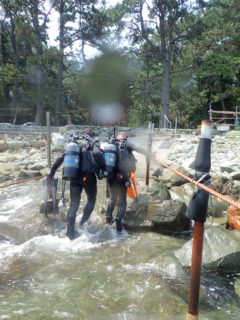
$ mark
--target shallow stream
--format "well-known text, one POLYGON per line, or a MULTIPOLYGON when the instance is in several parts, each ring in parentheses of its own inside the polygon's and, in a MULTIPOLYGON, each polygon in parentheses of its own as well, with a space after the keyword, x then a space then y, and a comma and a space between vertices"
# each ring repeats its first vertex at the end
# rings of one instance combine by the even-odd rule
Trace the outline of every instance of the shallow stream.
MULTIPOLYGON (((105 320, 145 320, 174 319, 178 320, 185 319, 188 303, 189 281, 189 270, 186 270, 186 278, 182 277, 176 273, 169 257, 174 257, 174 251, 182 246, 189 237, 183 234, 177 237, 147 233, 130 233, 124 229, 121 235, 116 233, 114 225, 109 227, 104 224, 104 217, 98 213, 99 206, 97 205, 87 227, 79 232, 79 237, 72 242, 66 236, 66 221, 59 216, 46 218, 38 212, 43 196, 42 181, 37 181, 1 189, 0 193, 0 319, 48 320, 52 319, 105 320), (166 257, 163 269, 158 262, 166 257)), ((234 281, 239 275, 222 275, 210 273, 203 273, 201 280, 201 287, 199 309, 199 320, 206 320, 235 320, 240 319, 240 307, 239 300, 234 291, 234 281)), ((78 222, 82 210, 82 206, 78 213, 78 222)), ((66 212, 67 208, 61 208, 62 213, 66 212)), ((98 204, 102 195, 99 194, 98 204)))

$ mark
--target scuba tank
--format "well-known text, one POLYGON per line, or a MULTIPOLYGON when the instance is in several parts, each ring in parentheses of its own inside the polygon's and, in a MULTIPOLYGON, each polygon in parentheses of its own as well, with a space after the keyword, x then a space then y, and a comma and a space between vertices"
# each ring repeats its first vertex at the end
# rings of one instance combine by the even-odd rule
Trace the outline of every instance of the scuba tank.
POLYGON ((104 155, 106 170, 110 173, 112 173, 116 165, 117 159, 117 148, 113 142, 108 144, 104 147, 104 155))
POLYGON ((81 149, 77 142, 77 141, 79 137, 74 135, 68 144, 66 145, 65 150, 63 165, 62 179, 66 180, 70 180, 71 178, 75 178, 79 169, 80 161, 80 157, 81 149))

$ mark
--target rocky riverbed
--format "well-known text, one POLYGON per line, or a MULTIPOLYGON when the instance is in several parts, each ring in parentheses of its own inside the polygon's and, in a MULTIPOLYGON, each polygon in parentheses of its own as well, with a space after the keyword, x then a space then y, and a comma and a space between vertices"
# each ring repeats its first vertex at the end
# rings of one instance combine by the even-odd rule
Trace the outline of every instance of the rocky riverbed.
MULTIPOLYGON (((164 263, 174 269, 177 277, 185 274, 190 264, 191 254, 191 248, 192 222, 185 215, 186 209, 193 191, 194 186, 170 171, 151 161, 150 180, 150 191, 146 192, 145 183, 146 160, 144 156, 135 153, 137 160, 137 178, 139 193, 138 199, 128 200, 128 208, 124 223, 125 229, 131 232, 154 232, 155 237, 161 239, 164 235, 184 239, 184 246, 180 246, 173 255, 164 257, 162 270, 165 270, 164 263)), ((0 186, 32 177, 44 175, 47 171, 47 156, 46 139, 43 135, 29 136, 1 134, 0 139, 0 186)), ((206 272, 211 271, 225 273, 240 273, 239 249, 240 245, 239 231, 231 231, 226 229, 226 211, 229 205, 216 198, 210 198, 208 213, 214 216, 213 224, 211 216, 207 219, 204 243, 203 262, 206 272)), ((234 199, 240 198, 240 188, 239 141, 230 136, 220 135, 214 135, 212 139, 211 168, 211 185, 213 189, 234 199)), ((194 161, 199 141, 199 131, 191 134, 179 133, 172 136, 168 132, 154 131, 153 138, 153 151, 158 159, 190 177, 194 175, 194 161)), ((30 237, 60 232, 56 228, 55 219, 61 220, 61 234, 65 232, 67 207, 58 209, 60 214, 55 217, 49 215, 48 219, 43 222, 38 211, 39 203, 31 203, 31 207, 27 207, 36 217, 33 228, 24 233, 25 238, 30 237)), ((129 133, 129 139, 138 145, 146 146, 147 140, 147 131, 142 130, 138 131, 131 129, 129 133)), ((37 182, 32 186, 37 202, 41 197, 43 190, 41 182, 37 182)), ((7 236, 5 227, 0 233, 1 239, 15 239, 13 222, 7 236)), ((52 161, 62 152, 63 146, 51 144, 52 161)), ((107 130, 99 132, 100 140, 104 144, 111 133, 107 130)), ((239 281, 235 281, 235 292, 240 296, 239 281)), ((61 132, 66 140, 70 133, 63 128, 61 132)), ((99 193, 102 189, 103 181, 99 181, 99 193)), ((56 177, 61 178, 61 170, 57 171, 56 177)), ((10 203, 12 199, 8 198, 6 202, 10 203)), ((81 216, 81 207, 77 216, 81 216)), ((22 218, 17 215, 18 221, 22 218)), ((23 238, 18 240, 23 243, 23 238)))

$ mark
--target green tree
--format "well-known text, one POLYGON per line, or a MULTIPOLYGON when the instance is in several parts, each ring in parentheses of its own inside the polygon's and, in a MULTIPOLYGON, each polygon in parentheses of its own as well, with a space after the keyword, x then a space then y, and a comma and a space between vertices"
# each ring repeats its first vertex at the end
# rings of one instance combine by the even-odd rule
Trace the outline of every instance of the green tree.
POLYGON ((126 14, 129 20, 126 24, 130 31, 133 44, 140 46, 147 43, 152 56, 154 56, 161 65, 162 71, 161 84, 159 84, 159 88, 161 88, 161 108, 160 127, 164 127, 164 116, 169 117, 170 97, 170 86, 172 69, 172 64, 175 53, 175 49, 183 40, 193 35, 196 31, 195 15, 192 14, 187 0, 155 0, 150 3, 144 0, 137 0, 133 1, 125 0, 123 3, 126 14))

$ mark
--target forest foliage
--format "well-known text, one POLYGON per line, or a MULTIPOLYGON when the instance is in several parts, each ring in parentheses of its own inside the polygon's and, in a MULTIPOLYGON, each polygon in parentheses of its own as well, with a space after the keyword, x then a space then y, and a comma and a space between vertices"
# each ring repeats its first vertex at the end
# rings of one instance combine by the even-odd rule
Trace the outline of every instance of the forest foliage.
MULTIPOLYGON (((225 111, 235 111, 240 102, 240 2, 236 0, 211 0, 207 1, 171 0, 121 0, 117 1, 91 0, 0 0, 0 122, 21 124, 27 121, 34 121, 36 125, 45 125, 45 112, 50 111, 52 125, 64 125, 70 122, 77 124, 93 124, 89 111, 95 96, 101 97, 99 102, 118 103, 124 106, 124 116, 117 121, 120 125, 137 126, 146 126, 149 120, 153 121, 158 128, 166 125, 167 118, 173 126, 177 119, 178 127, 188 128, 200 124, 201 120, 209 118, 209 109, 225 111), (54 44, 49 41, 51 31, 50 22, 52 14, 58 16, 58 24, 54 26, 57 36, 54 44), (111 66, 112 60, 107 58, 109 54, 119 54, 119 65, 111 66), (97 49, 100 56, 93 58, 86 53, 89 47, 97 49), (105 55, 109 65, 99 66, 105 55), (118 96, 118 101, 108 101, 113 96, 118 96), (98 84, 98 89, 88 86, 92 83, 98 84), (95 74, 95 79, 91 78, 94 70, 95 74), (127 71, 124 70, 126 61, 127 71)), ((223 116, 219 116, 218 122, 224 122, 223 116)), ((231 118, 227 122, 235 123, 231 118)))

